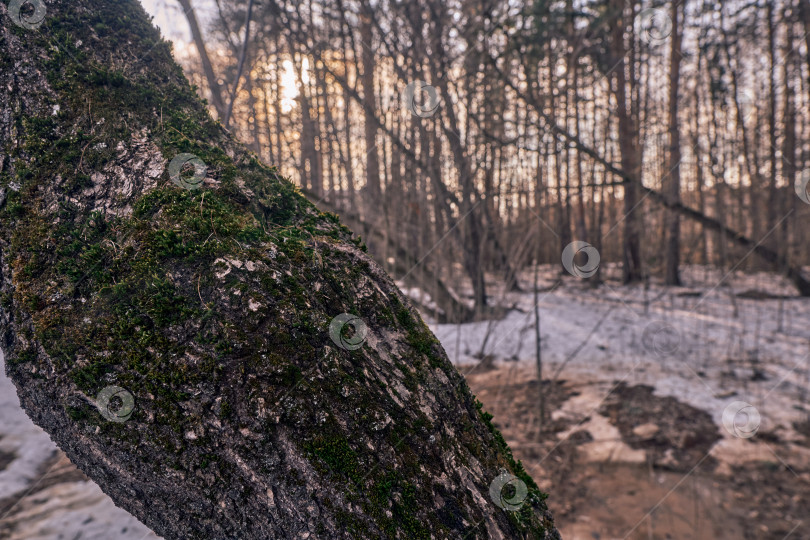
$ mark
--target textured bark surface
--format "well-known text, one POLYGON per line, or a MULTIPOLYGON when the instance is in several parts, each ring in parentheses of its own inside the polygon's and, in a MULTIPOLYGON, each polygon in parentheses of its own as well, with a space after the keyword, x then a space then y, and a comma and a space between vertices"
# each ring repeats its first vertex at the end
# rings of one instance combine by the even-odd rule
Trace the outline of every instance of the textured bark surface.
MULTIPOLYGON (((131 1, 46 1, 42 25, 21 24, 13 3, 0 5, 0 340, 24 409, 113 500, 167 539, 370 538, 558 538, 542 494, 524 472, 416 312, 335 216, 319 212, 273 169, 262 164, 211 120, 138 3, 131 1), (170 165, 179 154, 193 154, 207 166, 201 187, 189 190, 173 181, 170 165), (367 325, 366 342, 356 349, 351 331, 329 337, 330 322, 341 313, 353 313, 367 325), (496 480, 528 488, 502 494, 510 504, 494 504, 490 488, 496 480), (111 386, 118 396, 107 403, 111 386)), ((23 22, 40 14, 22 11, 23 22)))

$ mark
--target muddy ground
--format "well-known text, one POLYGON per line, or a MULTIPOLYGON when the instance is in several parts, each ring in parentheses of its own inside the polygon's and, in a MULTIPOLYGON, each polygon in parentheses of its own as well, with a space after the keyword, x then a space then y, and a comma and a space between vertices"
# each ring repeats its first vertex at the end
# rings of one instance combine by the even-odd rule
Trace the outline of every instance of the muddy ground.
POLYGON ((709 414, 670 397, 657 397, 649 386, 616 381, 612 385, 572 380, 544 381, 546 421, 540 424, 540 394, 535 374, 525 368, 464 365, 462 369, 472 390, 482 401, 513 450, 542 488, 551 493, 549 503, 565 540, 659 539, 698 540, 734 539, 781 540, 810 539, 810 474, 801 442, 786 443, 773 433, 761 432, 749 439, 732 440, 735 452, 721 451, 729 439, 709 414), (591 394, 583 414, 566 414, 566 409, 582 411, 582 407, 567 406, 591 394))

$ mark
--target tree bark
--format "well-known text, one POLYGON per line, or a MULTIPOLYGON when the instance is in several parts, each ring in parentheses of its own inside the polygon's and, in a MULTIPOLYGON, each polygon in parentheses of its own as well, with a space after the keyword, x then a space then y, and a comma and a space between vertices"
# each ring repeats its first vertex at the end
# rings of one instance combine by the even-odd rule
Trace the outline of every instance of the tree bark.
MULTIPOLYGON (((373 29, 371 19, 371 7, 364 6, 364 11, 361 15, 360 26, 362 73, 359 79, 362 86, 362 90, 365 120, 364 124, 366 151, 366 190, 368 194, 368 201, 373 208, 381 202, 380 166, 377 145, 377 130, 375 121, 369 117, 374 116, 376 109, 374 85, 374 71, 376 66, 373 47, 373 29)), ((366 209, 367 214, 370 209, 366 209)))
MULTIPOLYGON (((680 177, 681 148, 680 143, 680 133, 678 120, 681 53, 681 10, 686 14, 685 5, 686 0, 682 4, 674 0, 671 4, 670 13, 673 27, 671 39, 669 86, 669 172, 666 193, 672 203, 679 203, 681 182, 680 177)), ((667 222, 665 284, 670 285, 681 285, 679 273, 680 241, 680 215, 673 211, 667 211, 667 222)))
POLYGON ((263 165, 208 116, 140 5, 132 0, 50 0, 43 26, 30 30, 14 25, 4 4, 0 4, 0 152, 8 157, 0 171, 0 340, 24 410, 115 501, 165 538, 559 538, 541 494, 485 416, 441 347, 393 282, 361 249, 335 217, 320 212, 272 168, 263 165), (528 486, 527 496, 512 515, 491 500, 491 485, 511 473, 528 486), (335 317, 346 312, 357 318, 348 327, 335 317), (194 164, 193 178, 181 165, 194 164))
MULTIPOLYGON (((787 21, 783 48, 782 61, 783 86, 782 121, 783 135, 782 139, 781 166, 782 178, 788 187, 795 186, 796 176, 799 171, 796 163, 797 157, 796 110, 795 100, 797 96, 792 77, 793 73, 802 73, 796 59, 797 55, 795 51, 793 27, 790 23, 793 15, 788 7, 784 8, 783 18, 787 21)), ((787 262, 795 255, 789 232, 789 225, 793 224, 793 229, 796 230, 798 212, 796 211, 799 198, 791 196, 788 200, 781 192, 780 201, 780 213, 791 212, 792 221, 782 220, 779 240, 782 247, 781 253, 787 262)))
POLYGON ((810 0, 798 0, 798 13, 801 20, 802 26, 804 29, 804 35, 806 50, 809 51, 805 56, 805 60, 808 68, 807 73, 807 90, 809 98, 810 96, 810 0))
MULTIPOLYGON (((768 84, 768 101, 767 105, 768 129, 768 145, 767 154, 770 167, 769 174, 769 179, 767 187, 766 226, 767 231, 771 231, 777 227, 780 204, 779 205, 777 145, 778 129, 776 119, 776 88, 777 64, 775 36, 774 6, 769 1, 766 5, 768 59, 770 68, 767 72, 768 84)), ((777 235, 771 235, 767 241, 770 248, 776 251, 782 251, 784 247, 779 244, 777 235)))
MULTIPOLYGON (((627 61, 628 51, 633 45, 632 24, 628 23, 628 19, 632 20, 634 2, 629 2, 629 7, 626 0, 615 0, 614 4, 617 18, 611 28, 611 42, 613 55, 612 66, 615 60, 618 64, 614 71, 614 94, 617 104, 616 112, 618 119, 619 140, 622 168, 636 178, 641 178, 640 152, 637 139, 638 127, 637 117, 633 113, 634 107, 628 105, 628 94, 632 96, 634 87, 637 83, 634 79, 634 71, 632 67, 635 58, 630 54, 629 65, 627 61), (631 45, 625 45, 626 35, 630 35, 631 45)), ((639 282, 642 278, 640 237, 641 233, 638 186, 634 183, 625 183, 623 191, 624 218, 623 237, 623 283, 639 282)))

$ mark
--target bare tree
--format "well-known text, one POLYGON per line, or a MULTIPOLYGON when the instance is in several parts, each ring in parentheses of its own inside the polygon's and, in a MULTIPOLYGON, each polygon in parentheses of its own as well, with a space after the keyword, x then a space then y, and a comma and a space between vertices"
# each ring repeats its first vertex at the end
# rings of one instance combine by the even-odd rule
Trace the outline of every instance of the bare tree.
MULTIPOLYGON (((670 10, 670 14, 672 25, 669 77, 669 172, 666 193, 671 203, 680 203, 681 180, 680 173, 681 160, 680 131, 678 115, 679 111, 680 70, 682 54, 682 28, 682 13, 686 13, 686 0, 681 2, 672 0, 670 10)), ((670 211, 667 215, 667 233, 665 283, 669 285, 680 285, 679 267, 680 253, 680 217, 676 212, 670 211)))

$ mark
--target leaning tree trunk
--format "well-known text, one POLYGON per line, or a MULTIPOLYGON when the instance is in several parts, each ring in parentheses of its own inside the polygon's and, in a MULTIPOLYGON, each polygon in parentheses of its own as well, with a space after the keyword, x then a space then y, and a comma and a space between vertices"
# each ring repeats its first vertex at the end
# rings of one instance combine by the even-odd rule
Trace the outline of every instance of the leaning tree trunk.
POLYGON ((386 274, 368 257, 334 216, 320 213, 272 168, 265 167, 210 119, 139 4, 132 0, 33 0, 20 13, 20 0, 0 5, 0 339, 24 409, 113 500, 166 538, 558 538, 542 495, 511 454, 432 334, 386 274))

